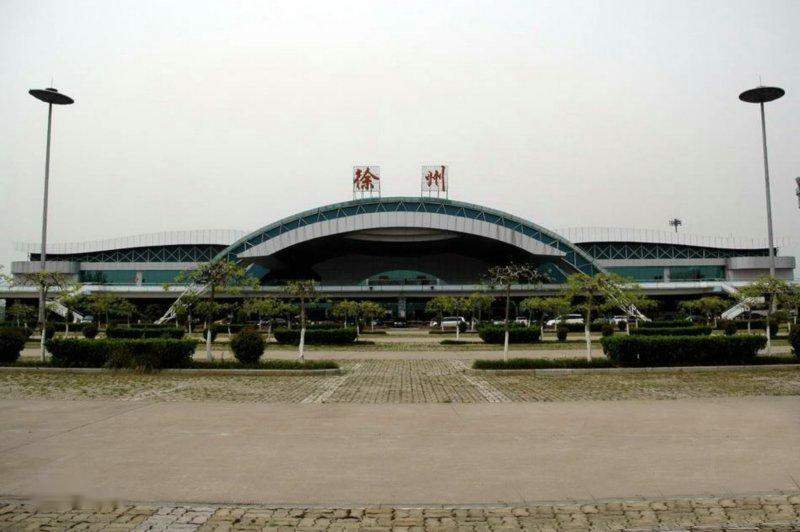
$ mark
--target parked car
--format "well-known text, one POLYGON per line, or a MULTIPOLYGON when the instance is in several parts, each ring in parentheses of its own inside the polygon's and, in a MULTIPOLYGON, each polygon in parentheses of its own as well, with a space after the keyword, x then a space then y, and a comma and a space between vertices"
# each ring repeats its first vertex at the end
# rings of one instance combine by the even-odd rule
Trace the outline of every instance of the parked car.
MULTIPOLYGON (((443 318, 441 328, 447 329, 448 328, 454 329, 458 327, 460 323, 466 323, 465 318, 460 316, 448 316, 443 318)), ((433 320, 429 323, 432 328, 440 326, 438 320, 433 320)))
POLYGON ((608 321, 613 324, 616 325, 623 323, 623 324, 630 320, 628 316, 622 315, 618 315, 610 318, 608 321))
POLYGON ((522 316, 518 316, 514 321, 514 323, 520 325, 528 326, 530 325, 530 321, 529 319, 522 316))
POLYGON ((406 328, 408 325, 406 321, 402 319, 396 319, 398 320, 394 320, 391 324, 392 327, 397 328, 406 328))
POLYGON ((584 320, 581 314, 568 314, 566 315, 561 315, 557 317, 546 322, 546 326, 553 327, 560 323, 571 324, 584 324, 584 320))
POLYGON ((93 316, 89 315, 84 315, 80 322, 83 323, 92 323, 94 320, 93 316))

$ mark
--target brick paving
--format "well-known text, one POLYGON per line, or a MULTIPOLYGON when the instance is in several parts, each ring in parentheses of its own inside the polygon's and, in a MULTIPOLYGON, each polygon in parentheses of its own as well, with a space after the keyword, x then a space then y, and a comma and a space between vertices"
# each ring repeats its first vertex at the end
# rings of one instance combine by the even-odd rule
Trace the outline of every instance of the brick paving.
POLYGON ((687 531, 800 531, 800 492, 762 494, 743 496, 552 502, 515 506, 463 506, 349 507, 345 508, 244 505, 205 505, 156 503, 140 504, 56 500, 35 502, 26 500, 0 500, 0 530, 101 530, 135 531, 320 530, 337 531, 360 530, 388 531, 471 531, 508 530, 559 531, 576 530, 687 531))
POLYGON ((51 399, 100 399, 178 401, 216 400, 242 402, 327 403, 464 403, 694 398, 769 395, 800 395, 800 367, 781 370, 750 369, 742 371, 641 374, 505 375, 468 371, 465 362, 460 360, 372 360, 341 360, 343 375, 297 376, 201 376, 193 375, 110 373, 94 374, 40 374, 33 371, 0 374, 0 397, 8 399, 44 398, 51 399))

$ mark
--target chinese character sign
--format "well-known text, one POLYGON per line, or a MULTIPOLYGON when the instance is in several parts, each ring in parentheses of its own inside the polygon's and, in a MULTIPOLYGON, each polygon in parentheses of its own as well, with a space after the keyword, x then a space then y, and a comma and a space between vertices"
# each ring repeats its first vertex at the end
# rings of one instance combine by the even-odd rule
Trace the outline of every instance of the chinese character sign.
POLYGON ((353 192, 354 196, 359 194, 363 197, 365 195, 371 195, 376 192, 380 195, 380 166, 353 166, 353 192))
POLYGON ((421 190, 422 194, 428 193, 429 195, 435 192, 438 197, 440 193, 447 193, 448 187, 447 179, 449 179, 448 168, 443 165, 438 166, 422 166, 421 190))

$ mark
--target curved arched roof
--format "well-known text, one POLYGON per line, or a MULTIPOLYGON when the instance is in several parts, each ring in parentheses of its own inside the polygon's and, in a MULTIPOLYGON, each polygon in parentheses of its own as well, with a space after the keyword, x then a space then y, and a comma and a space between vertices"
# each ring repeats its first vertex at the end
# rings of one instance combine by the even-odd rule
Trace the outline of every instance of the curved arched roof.
POLYGON ((590 256, 559 235, 524 219, 486 207, 442 198, 407 197, 390 197, 386 198, 366 198, 328 205, 289 216, 246 235, 218 254, 216 258, 226 257, 232 260, 239 260, 247 257, 268 255, 301 242, 333 235, 373 228, 406 226, 415 227, 428 227, 472 234, 500 240, 534 254, 555 256, 578 271, 590 274, 603 270, 590 256))

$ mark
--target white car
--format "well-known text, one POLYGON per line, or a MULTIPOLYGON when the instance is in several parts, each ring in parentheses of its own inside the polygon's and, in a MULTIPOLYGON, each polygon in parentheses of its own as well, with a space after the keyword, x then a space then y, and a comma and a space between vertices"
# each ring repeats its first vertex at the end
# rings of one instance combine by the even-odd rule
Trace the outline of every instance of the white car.
POLYGON ((520 325, 529 326, 530 324, 530 320, 524 317, 520 316, 518 316, 514 321, 514 323, 520 325))
MULTIPOLYGON (((466 323, 465 317, 448 316, 443 318, 441 327, 445 329, 450 328, 454 329, 458 327, 460 323, 466 323)), ((433 320, 429 323, 431 327, 439 327, 439 324, 437 320, 433 320)))
POLYGON ((615 325, 617 325, 621 323, 625 324, 628 320, 628 317, 623 315, 619 315, 617 316, 613 316, 613 317, 609 319, 609 322, 615 325))
POLYGON ((583 318, 581 314, 568 314, 566 315, 560 315, 553 319, 547 321, 546 324, 547 327, 553 327, 557 325, 562 323, 569 324, 578 324, 582 325, 584 322, 583 318))

